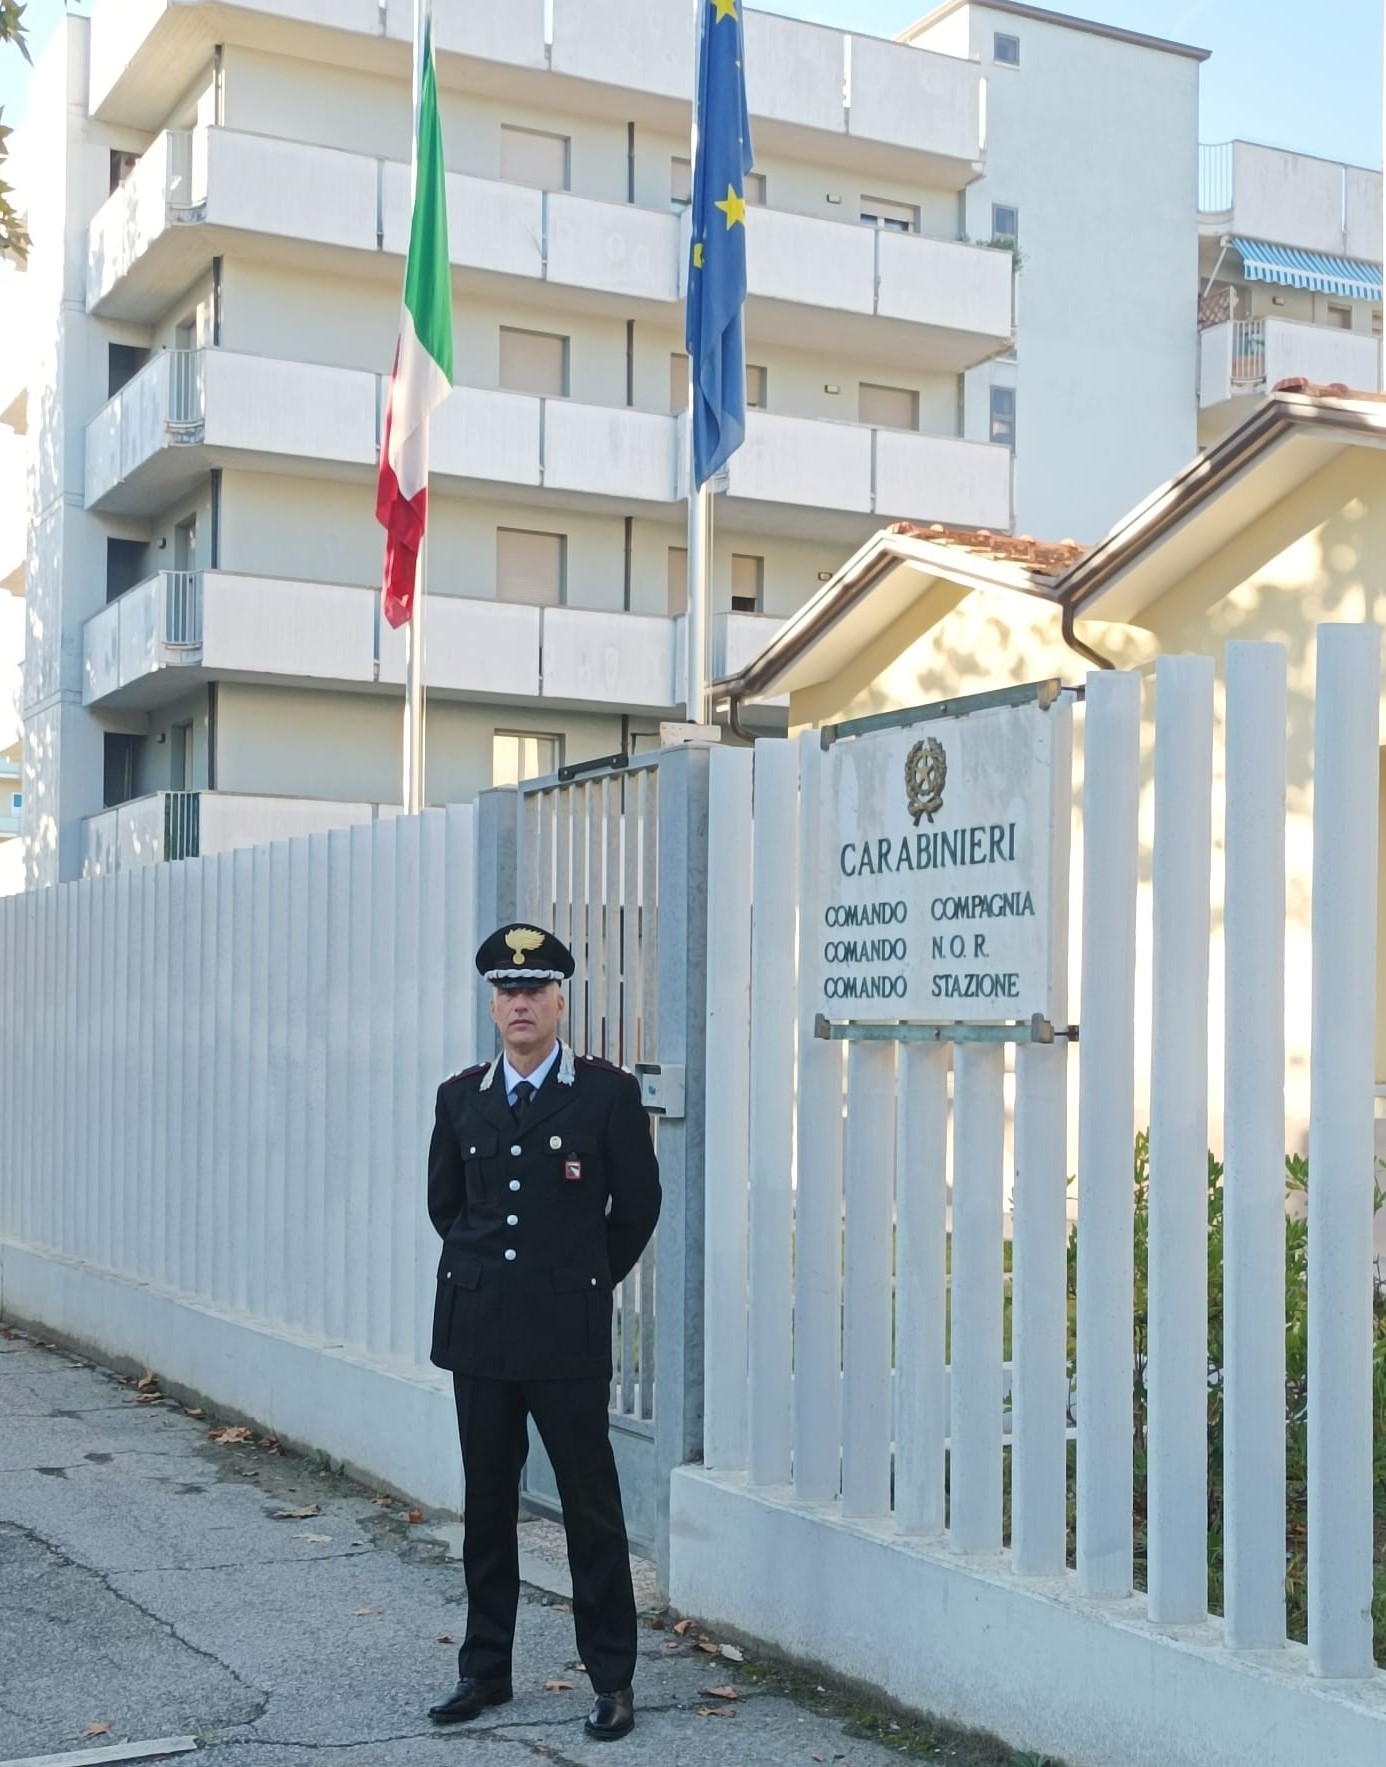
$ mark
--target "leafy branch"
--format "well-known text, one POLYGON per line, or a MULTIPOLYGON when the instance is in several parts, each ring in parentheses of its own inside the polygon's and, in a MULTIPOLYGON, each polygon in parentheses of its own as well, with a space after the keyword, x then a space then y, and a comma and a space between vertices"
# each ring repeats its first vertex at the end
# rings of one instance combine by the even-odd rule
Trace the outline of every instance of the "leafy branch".
MULTIPOLYGON (((0 175, 0 257, 9 257, 21 262, 26 258, 31 241, 26 228, 10 199, 13 194, 12 186, 0 175)), ((32 66, 24 22, 25 0, 0 0, 0 46, 13 45, 32 66)), ((5 125, 0 110, 0 168, 8 156, 12 129, 5 125)))

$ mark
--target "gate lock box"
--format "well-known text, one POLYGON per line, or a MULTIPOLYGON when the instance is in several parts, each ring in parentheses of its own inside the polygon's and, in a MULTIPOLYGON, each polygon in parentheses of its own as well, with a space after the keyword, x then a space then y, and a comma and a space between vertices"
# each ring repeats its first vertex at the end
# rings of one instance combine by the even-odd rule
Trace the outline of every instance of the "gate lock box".
POLYGON ((645 1109, 653 1115, 681 1119, 685 1114, 685 1068, 681 1065, 661 1065, 657 1063, 635 1063, 634 1070, 640 1089, 641 1101, 645 1109))

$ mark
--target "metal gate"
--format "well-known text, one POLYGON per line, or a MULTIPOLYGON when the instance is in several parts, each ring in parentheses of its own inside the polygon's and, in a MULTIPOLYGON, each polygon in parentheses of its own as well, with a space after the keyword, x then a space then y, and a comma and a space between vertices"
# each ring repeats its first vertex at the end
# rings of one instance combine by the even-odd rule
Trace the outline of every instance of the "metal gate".
MULTIPOLYGON (((481 797, 480 900, 500 924, 511 915, 551 928, 571 949, 578 965, 568 989, 566 1037, 576 1051, 639 1070, 653 1120, 665 1202, 657 1235, 615 1295, 611 1425, 632 1548, 655 1558, 662 1587, 667 1569, 668 1473, 701 1452, 702 1357, 703 1109, 705 1046, 708 755, 705 748, 689 747, 562 773, 481 797)), ((558 1496, 549 1460, 533 1432, 522 1496, 531 1510, 558 1515, 558 1496)))

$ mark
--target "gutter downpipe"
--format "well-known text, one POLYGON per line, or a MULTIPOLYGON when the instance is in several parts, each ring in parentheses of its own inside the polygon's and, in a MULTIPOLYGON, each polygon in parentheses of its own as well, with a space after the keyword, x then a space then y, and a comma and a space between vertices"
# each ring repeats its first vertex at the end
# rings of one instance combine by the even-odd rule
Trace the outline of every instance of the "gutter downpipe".
POLYGON ((1101 670, 1108 671, 1115 670, 1115 663, 1088 645, 1076 635, 1075 626, 1077 607, 1072 601, 1064 601, 1062 613, 1062 636, 1065 644, 1079 656, 1101 670))

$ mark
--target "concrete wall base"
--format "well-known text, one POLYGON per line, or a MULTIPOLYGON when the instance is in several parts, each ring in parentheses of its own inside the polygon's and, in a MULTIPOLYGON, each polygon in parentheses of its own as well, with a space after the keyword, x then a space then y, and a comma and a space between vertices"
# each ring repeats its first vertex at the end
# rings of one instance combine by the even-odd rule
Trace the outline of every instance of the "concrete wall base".
POLYGON ((176 1294, 0 1239, 0 1318, 34 1326, 108 1364, 154 1369, 170 1391, 205 1400, 220 1412, 252 1421, 289 1445, 323 1452, 365 1481, 391 1488, 432 1507, 460 1513, 464 1496, 450 1378, 366 1361, 329 1342, 291 1336, 176 1294))
POLYGON ((1017 1747, 1054 1754, 1075 1767, 1300 1767, 1319 1761, 1338 1767, 1379 1767, 1386 1758, 1386 1672, 1359 1683, 1315 1681, 1301 1646, 1249 1656, 1223 1648, 1221 1622, 1159 1631, 1144 1619, 1144 1597, 1100 1604, 1079 1600, 1073 1576, 1022 1582, 1009 1573, 1007 1558, 961 1559, 943 1545, 900 1538, 890 1525, 842 1521, 838 1509, 796 1504, 787 1488, 748 1490, 743 1476, 685 1467, 672 1474, 670 1599, 677 1609, 878 1692, 908 1708, 998 1733, 1017 1747))

